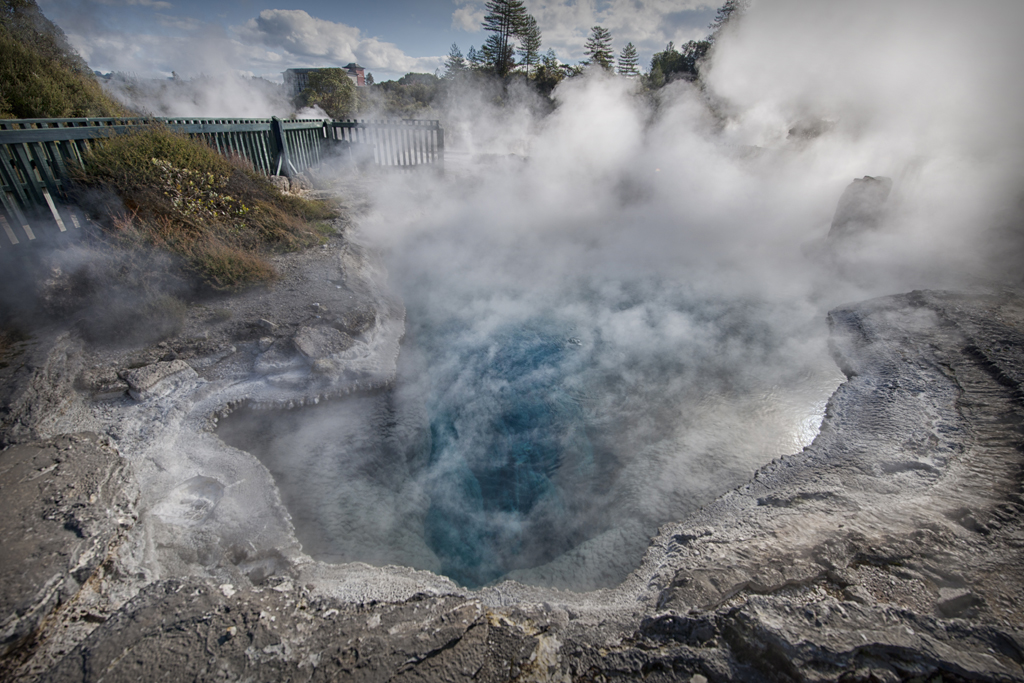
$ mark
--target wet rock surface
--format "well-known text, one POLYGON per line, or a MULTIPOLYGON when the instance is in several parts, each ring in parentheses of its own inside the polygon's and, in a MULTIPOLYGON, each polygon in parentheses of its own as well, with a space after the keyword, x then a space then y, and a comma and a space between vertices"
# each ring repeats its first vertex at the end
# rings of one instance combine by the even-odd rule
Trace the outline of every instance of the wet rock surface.
MULTIPOLYGON (((637 570, 618 588, 580 594, 507 582, 470 592, 435 574, 405 568, 316 562, 303 552, 269 471, 248 453, 226 446, 210 431, 218 417, 236 405, 296 405, 391 382, 403 327, 401 305, 386 294, 371 260, 355 244, 335 242, 327 249, 284 260, 285 278, 272 288, 193 308, 180 336, 146 349, 98 354, 62 336, 32 357, 41 359, 4 417, 5 442, 21 444, 0 453, 0 485, 15 486, 9 467, 26 447, 62 455, 58 468, 100 445, 68 441, 69 449, 27 443, 87 427, 110 437, 129 480, 115 489, 139 492, 139 523, 126 529, 118 515, 96 516, 87 539, 121 539, 94 581, 72 600, 90 609, 68 609, 43 600, 16 655, 4 657, 4 676, 29 680, 617 680, 933 680, 1024 680, 1024 501, 1021 497, 1024 429, 1024 299, 1014 292, 915 292, 838 308, 830 313, 834 356, 848 378, 829 402, 821 432, 809 448, 763 467, 752 480, 679 523, 664 525, 637 570), (168 388, 137 399, 117 393, 116 376, 131 386, 130 371, 160 374, 174 366, 168 388)), ((61 521, 53 533, 16 525, 5 543, 4 569, 42 555, 7 550, 30 542, 69 549, 82 540, 61 521)), ((33 588, 12 582, 5 585, 5 604, 32 602, 33 588)))

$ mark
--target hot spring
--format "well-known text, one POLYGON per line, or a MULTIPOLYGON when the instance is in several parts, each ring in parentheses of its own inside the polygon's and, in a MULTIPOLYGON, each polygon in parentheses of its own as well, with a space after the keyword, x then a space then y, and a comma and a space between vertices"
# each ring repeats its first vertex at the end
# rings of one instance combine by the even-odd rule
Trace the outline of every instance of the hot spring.
POLYGON ((677 283, 638 280, 589 282, 556 306, 508 308, 499 318, 440 314, 414 295, 410 299, 398 378, 392 387, 289 411, 238 410, 220 422, 219 434, 225 442, 256 455, 273 474, 305 551, 318 561, 405 565, 441 573, 470 588, 505 579, 580 590, 616 585, 636 566, 659 524, 679 519, 744 481, 760 466, 778 456, 799 451, 817 434, 827 398, 842 379, 818 333, 805 340, 784 336, 771 318, 794 319, 794 312, 776 304, 702 296, 677 283))

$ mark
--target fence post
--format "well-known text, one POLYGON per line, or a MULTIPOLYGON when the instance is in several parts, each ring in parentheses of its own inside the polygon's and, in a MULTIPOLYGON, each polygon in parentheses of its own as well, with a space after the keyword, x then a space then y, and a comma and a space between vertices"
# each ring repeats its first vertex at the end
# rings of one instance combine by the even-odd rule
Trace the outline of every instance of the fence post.
POLYGON ((437 157, 438 171, 442 176, 444 173, 444 158, 445 154, 444 131, 443 127, 442 127, 439 122, 435 124, 437 132, 437 151, 438 159, 437 157))
POLYGON ((290 176, 294 175, 294 168, 291 163, 282 121, 276 115, 271 121, 272 137, 277 148, 277 158, 273 167, 273 175, 281 175, 290 176))

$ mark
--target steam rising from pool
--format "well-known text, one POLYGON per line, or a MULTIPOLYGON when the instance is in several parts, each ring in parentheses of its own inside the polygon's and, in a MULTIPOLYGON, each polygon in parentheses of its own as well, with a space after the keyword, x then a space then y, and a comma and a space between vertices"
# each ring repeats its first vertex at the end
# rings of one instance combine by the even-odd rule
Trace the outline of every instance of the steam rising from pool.
MULTIPOLYGON (((615 585, 635 567, 657 525, 681 517, 749 478, 756 468, 775 457, 800 450, 815 435, 828 396, 841 379, 818 334, 807 334, 812 342, 783 337, 758 321, 764 307, 699 298, 689 289, 657 280, 578 288, 572 309, 542 309, 518 319, 508 314, 494 327, 471 318, 440 320, 415 307, 408 309, 409 328, 396 385, 387 391, 279 413, 238 411, 221 422, 220 435, 227 442, 257 455, 273 473, 306 551, 318 560, 401 564, 438 571, 471 588, 505 578, 580 590, 615 585)), ((793 320, 795 311, 778 306, 772 314, 793 320)))
POLYGON ((511 87, 500 106, 481 96, 454 100, 448 128, 462 153, 450 155, 445 176, 405 175, 372 179, 373 210, 360 218, 361 239, 376 249, 407 309, 407 331, 393 388, 259 420, 237 413, 223 423, 223 438, 258 455, 274 474, 306 551, 322 560, 401 564, 440 571, 469 586, 505 579, 581 589, 613 585, 634 568, 657 525, 681 517, 746 479, 763 463, 806 446, 818 429, 825 400, 841 379, 826 351, 825 312, 840 303, 916 288, 1020 282, 1024 172, 1024 86, 1015 69, 1024 59, 1015 28, 1024 23, 1024 5, 1018 2, 963 3, 907 2, 814 3, 764 0, 718 39, 701 88, 679 81, 652 95, 636 93, 634 83, 597 72, 561 83, 551 115, 526 88, 511 87), (869 174, 893 180, 886 204, 872 208, 872 224, 838 239, 826 239, 837 201, 852 180, 869 174))

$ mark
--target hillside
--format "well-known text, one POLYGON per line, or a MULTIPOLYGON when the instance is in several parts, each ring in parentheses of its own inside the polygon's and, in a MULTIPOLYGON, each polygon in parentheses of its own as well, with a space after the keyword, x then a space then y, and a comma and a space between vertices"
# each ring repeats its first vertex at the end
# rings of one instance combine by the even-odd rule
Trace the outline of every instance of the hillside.
POLYGON ((126 115, 127 111, 104 93, 86 63, 71 46, 62 30, 46 18, 33 0, 0 0, 0 118, 93 117, 126 115))

